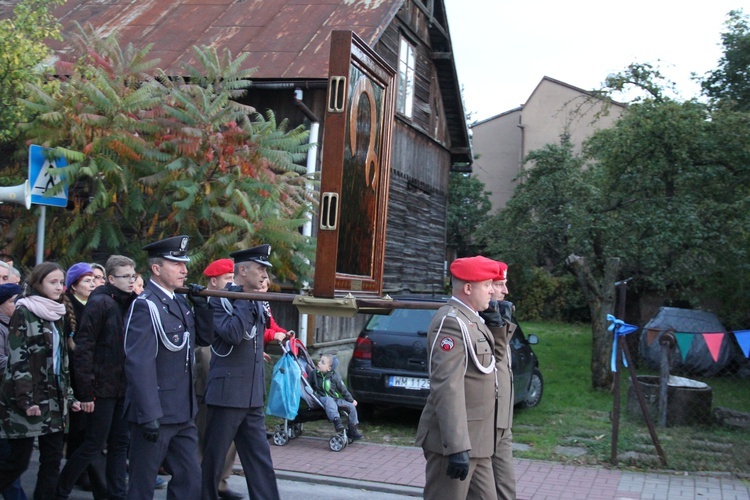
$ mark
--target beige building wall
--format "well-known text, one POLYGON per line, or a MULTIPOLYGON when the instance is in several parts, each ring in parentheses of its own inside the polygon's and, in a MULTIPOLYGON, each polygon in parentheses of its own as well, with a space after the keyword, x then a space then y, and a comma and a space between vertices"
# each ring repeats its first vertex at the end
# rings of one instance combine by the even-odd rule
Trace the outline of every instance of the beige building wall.
POLYGON ((523 160, 529 152, 539 149, 550 143, 559 144, 562 134, 568 134, 575 148, 575 153, 580 153, 585 140, 598 130, 611 127, 626 108, 618 103, 611 103, 608 114, 596 117, 603 111, 603 101, 593 98, 591 93, 545 76, 523 106, 479 122, 471 126, 474 152, 478 158, 473 167, 473 174, 485 184, 486 190, 491 192, 492 212, 502 209, 512 196, 517 183, 515 179, 524 167, 523 160))

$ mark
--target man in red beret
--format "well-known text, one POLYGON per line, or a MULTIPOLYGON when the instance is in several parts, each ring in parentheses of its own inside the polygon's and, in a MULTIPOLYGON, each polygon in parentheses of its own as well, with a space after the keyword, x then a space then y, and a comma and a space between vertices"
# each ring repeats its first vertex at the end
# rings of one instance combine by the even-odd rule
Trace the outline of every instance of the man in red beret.
POLYGON ((498 275, 497 262, 481 256, 456 259, 450 266, 453 295, 446 305, 437 311, 428 329, 428 369, 430 381, 430 392, 419 422, 416 444, 423 447, 426 460, 426 482, 423 497, 428 500, 442 498, 467 499, 471 488, 471 498, 491 498, 496 495, 491 460, 495 446, 495 418, 496 380, 493 336, 478 313, 487 309, 493 296, 493 281, 498 275))
MULTIPOLYGON (((509 343, 517 326, 512 322, 512 303, 503 299, 508 294, 507 279, 508 266, 503 262, 497 261, 497 275, 493 281, 493 299, 490 303, 490 307, 480 313, 493 336, 495 344, 494 351, 496 361, 498 385, 497 397, 495 453, 491 456, 496 490, 496 499, 501 500, 515 500, 516 496, 515 481, 512 453, 512 434, 511 429, 513 416, 514 398, 513 376, 511 366, 511 356, 509 343)), ((475 491, 470 488, 469 496, 475 498, 475 491)))
MULTIPOLYGON (((199 452, 202 456, 204 441, 207 408, 203 399, 205 394, 211 354, 210 347, 200 347, 195 350, 196 366, 195 388, 198 399, 199 407, 196 422, 199 435, 199 452)), ((233 284, 234 276, 234 261, 228 258, 224 258, 213 261, 204 269, 203 273, 208 279, 207 290, 222 290, 233 284)), ((224 468, 218 489, 218 498, 229 499, 237 499, 244 498, 244 494, 234 491, 229 487, 228 479, 232 473, 236 455, 236 448, 233 442, 227 453, 224 468)), ((210 297, 208 302, 221 299, 215 297, 210 297)))

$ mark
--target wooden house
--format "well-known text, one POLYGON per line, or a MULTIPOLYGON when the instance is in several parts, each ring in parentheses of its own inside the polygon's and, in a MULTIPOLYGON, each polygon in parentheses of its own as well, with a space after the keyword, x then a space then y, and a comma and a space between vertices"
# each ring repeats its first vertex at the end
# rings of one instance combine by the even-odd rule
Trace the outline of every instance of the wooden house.
MULTIPOLYGON (((446 227, 449 172, 470 170, 473 159, 443 0, 97 0, 69 0, 55 11, 66 31, 72 31, 75 23, 92 25, 104 36, 116 31, 122 45, 132 43, 137 47, 153 44, 151 55, 160 58, 160 67, 177 76, 184 63, 192 62, 192 47, 206 45, 221 50, 228 48, 234 55, 248 51, 247 66, 256 68, 253 87, 244 101, 261 111, 272 108, 278 119, 289 119, 291 127, 302 123, 320 130, 313 140, 322 141, 328 71, 330 38, 332 30, 351 30, 377 52, 396 71, 397 103, 394 119, 384 272, 384 293, 415 292, 442 292, 446 276, 446 227)), ((320 144, 312 163, 318 171, 325 143, 320 144)), ((0 15, 7 18, 15 1, 1 4, 0 15)), ((58 57, 65 57, 69 47, 55 46, 58 57)), ((322 332, 314 341, 330 340, 322 332)), ((289 316, 287 326, 297 319, 289 316)))

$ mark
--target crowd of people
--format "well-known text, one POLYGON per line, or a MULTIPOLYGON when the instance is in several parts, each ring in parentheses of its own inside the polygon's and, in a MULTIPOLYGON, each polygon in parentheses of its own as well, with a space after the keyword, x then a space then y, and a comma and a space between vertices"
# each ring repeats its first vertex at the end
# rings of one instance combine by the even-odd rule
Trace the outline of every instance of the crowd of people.
MULTIPOLYGON (((265 424, 264 344, 285 340, 289 334, 274 321, 267 301, 207 296, 202 290, 263 291, 268 290, 271 246, 262 245, 233 253, 208 265, 203 272, 207 285, 187 284, 188 236, 177 236, 146 244, 148 271, 145 283, 132 258, 113 254, 104 265, 80 262, 66 270, 52 261, 35 265, 21 285, 21 275, 8 258, 0 262, 0 429, 0 491, 6 499, 26 499, 18 478, 29 466, 35 440, 40 454, 34 499, 66 499, 79 479, 87 477, 94 498, 152 499, 161 469, 180 480, 168 482, 168 497, 184 499, 244 498, 228 488, 226 480, 236 456, 240 458, 250 498, 279 499, 265 424)), ((452 298, 434 316, 428 332, 428 364, 431 390, 419 423, 416 440, 426 457, 425 498, 516 498, 512 456, 513 377, 508 343, 513 334, 512 305, 504 299, 507 293, 507 264, 479 256, 457 259, 451 264, 452 298)), ((337 433, 345 429, 338 415, 341 407, 349 413, 349 437, 361 440, 355 401, 336 372, 332 356, 322 355, 311 383, 337 433)))
MULTIPOLYGON (((238 454, 251 498, 279 499, 265 425, 264 343, 285 340, 289 334, 272 319, 269 303, 261 301, 205 297, 203 284, 187 283, 188 236, 176 236, 145 245, 148 268, 145 283, 132 258, 112 254, 104 265, 79 261, 66 269, 51 261, 36 265, 24 280, 8 258, 0 262, 0 429, 0 489, 5 499, 26 499, 19 479, 29 465, 36 440, 39 452, 39 468, 33 499, 65 499, 84 477, 94 498, 125 499, 152 499, 162 471, 179 479, 167 484, 170 499, 244 498, 227 487, 226 478, 238 454), (175 292, 182 287, 190 290, 185 294, 175 292)), ((270 245, 260 245, 212 262, 203 272, 210 290, 267 291, 270 245)))

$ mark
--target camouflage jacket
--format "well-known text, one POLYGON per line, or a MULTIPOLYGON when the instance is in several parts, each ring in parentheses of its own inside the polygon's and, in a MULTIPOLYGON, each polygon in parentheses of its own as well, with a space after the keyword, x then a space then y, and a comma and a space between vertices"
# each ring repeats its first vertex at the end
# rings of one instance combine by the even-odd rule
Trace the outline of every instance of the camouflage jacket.
POLYGON ((55 321, 55 327, 60 334, 59 349, 60 375, 56 377, 53 367, 52 345, 53 339, 52 322, 41 319, 30 312, 24 307, 18 307, 11 318, 8 340, 10 353, 0 396, 0 421, 4 436, 8 438, 27 438, 67 430, 67 417, 69 404, 74 401, 70 380, 68 365, 68 349, 66 338, 65 318, 55 321), (30 406, 38 405, 41 411, 41 417, 28 417, 25 412, 30 406))

